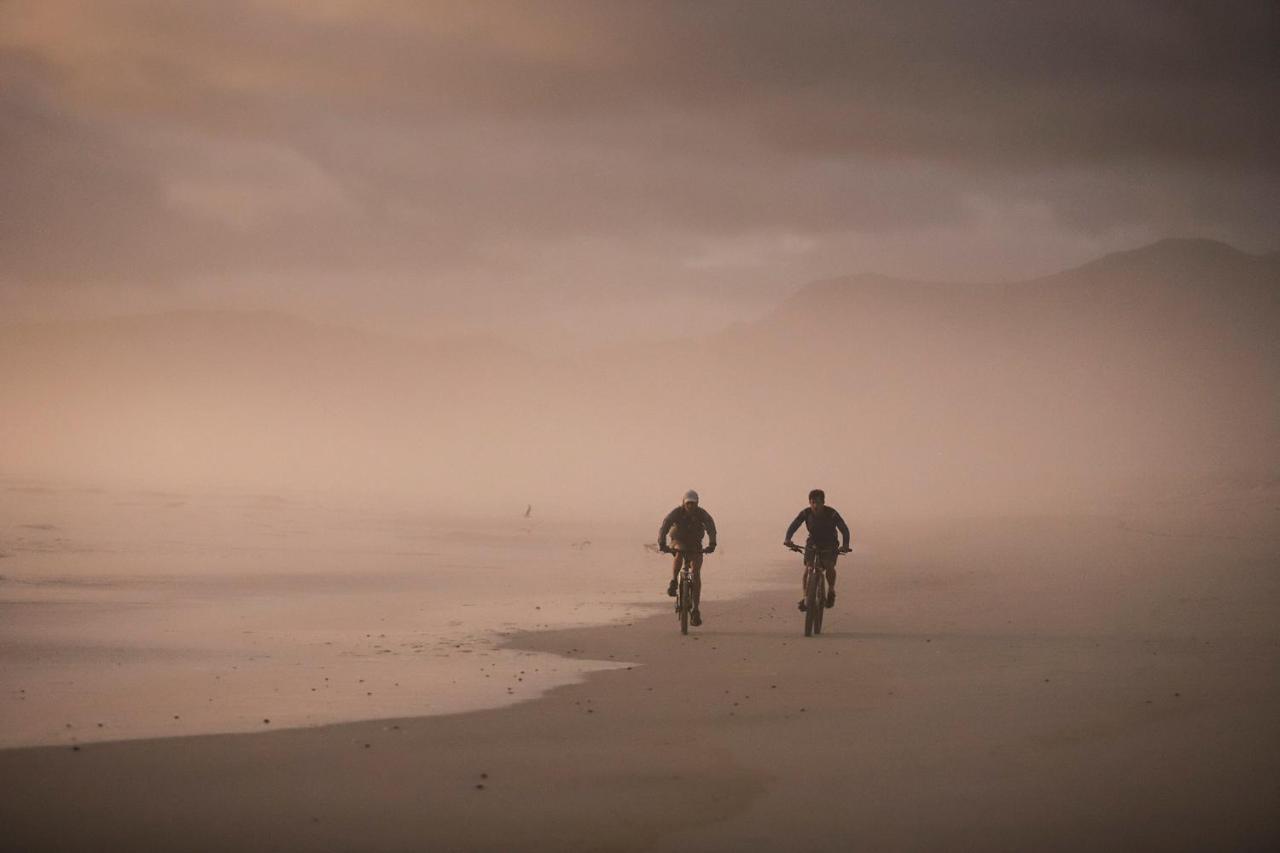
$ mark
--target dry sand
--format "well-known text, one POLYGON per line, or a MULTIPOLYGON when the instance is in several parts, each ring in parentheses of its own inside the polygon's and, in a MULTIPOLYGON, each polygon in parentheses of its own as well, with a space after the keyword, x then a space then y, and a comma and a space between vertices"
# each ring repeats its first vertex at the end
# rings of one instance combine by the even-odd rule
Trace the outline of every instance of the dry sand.
POLYGON ((707 625, 684 638, 661 600, 650 617, 619 625, 521 633, 508 637, 510 648, 629 664, 514 706, 455 715, 336 725, 259 734, 204 736, 0 751, 0 825, 6 850, 420 850, 1275 849, 1280 840, 1280 629, 1275 618, 1280 589, 1274 525, 1250 535, 1134 530, 1107 519, 1019 519, 868 530, 858 559, 844 565, 838 604, 821 639, 801 637, 794 566, 778 549, 776 589, 725 601, 708 589, 707 625))

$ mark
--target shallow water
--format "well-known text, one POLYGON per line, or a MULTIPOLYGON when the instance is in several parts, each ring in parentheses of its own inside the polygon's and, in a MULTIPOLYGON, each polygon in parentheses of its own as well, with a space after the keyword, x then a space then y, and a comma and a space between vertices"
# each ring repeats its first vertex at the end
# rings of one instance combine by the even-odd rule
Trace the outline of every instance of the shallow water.
MULTIPOLYGON (((307 497, 76 490, 11 480, 0 487, 0 747, 220 732, 459 712, 528 700, 591 671, 627 662, 579 660, 571 648, 559 656, 500 649, 503 634, 532 628, 624 622, 663 607, 667 560, 646 549, 665 508, 633 527, 555 524, 520 515, 482 522, 447 520, 402 508, 342 506, 307 497)), ((781 555, 742 547, 723 550, 707 562, 707 603, 743 593, 766 583, 781 555)))

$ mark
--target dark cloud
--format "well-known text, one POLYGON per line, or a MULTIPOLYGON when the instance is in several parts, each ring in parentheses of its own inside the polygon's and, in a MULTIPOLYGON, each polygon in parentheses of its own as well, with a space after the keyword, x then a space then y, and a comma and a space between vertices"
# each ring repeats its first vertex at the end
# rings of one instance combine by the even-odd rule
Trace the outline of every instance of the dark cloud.
POLYGON ((1102 247, 1166 233, 1206 233, 1260 249, 1279 229, 1280 13, 1272 3, 804 3, 297 3, 265 0, 252 3, 10 3, 0 14, 0 193, 0 288, 67 282, 327 275, 414 282, 424 304, 449 287, 545 288, 558 294, 738 280, 775 283, 871 261, 890 271, 970 277, 1002 272, 964 247, 1005 237, 1011 272, 1102 247))

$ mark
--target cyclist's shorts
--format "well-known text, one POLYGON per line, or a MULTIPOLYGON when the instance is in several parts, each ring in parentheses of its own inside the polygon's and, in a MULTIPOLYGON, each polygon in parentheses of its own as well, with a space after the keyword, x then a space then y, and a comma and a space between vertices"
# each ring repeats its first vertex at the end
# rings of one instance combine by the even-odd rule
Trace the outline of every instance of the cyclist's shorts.
POLYGON ((674 565, 678 570, 686 556, 692 570, 696 572, 700 571, 703 561, 703 554, 700 550, 692 549, 685 551, 677 549, 674 558, 674 565))
POLYGON ((811 546, 806 546, 805 555, 805 566, 814 566, 816 554, 820 569, 831 570, 835 568, 838 555, 836 549, 822 550, 818 550, 811 546))

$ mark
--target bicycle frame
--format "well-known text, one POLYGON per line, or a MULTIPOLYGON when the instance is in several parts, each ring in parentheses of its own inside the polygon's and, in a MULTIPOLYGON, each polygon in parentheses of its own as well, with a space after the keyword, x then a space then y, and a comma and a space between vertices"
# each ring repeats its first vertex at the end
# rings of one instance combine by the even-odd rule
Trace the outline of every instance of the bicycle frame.
POLYGON ((804 633, 806 637, 821 633, 824 612, 826 607, 827 587, 826 572, 822 565, 821 555, 838 553, 837 548, 813 548, 809 546, 802 547, 791 543, 788 548, 804 555, 805 559, 804 586, 805 590, 805 626, 804 633))

